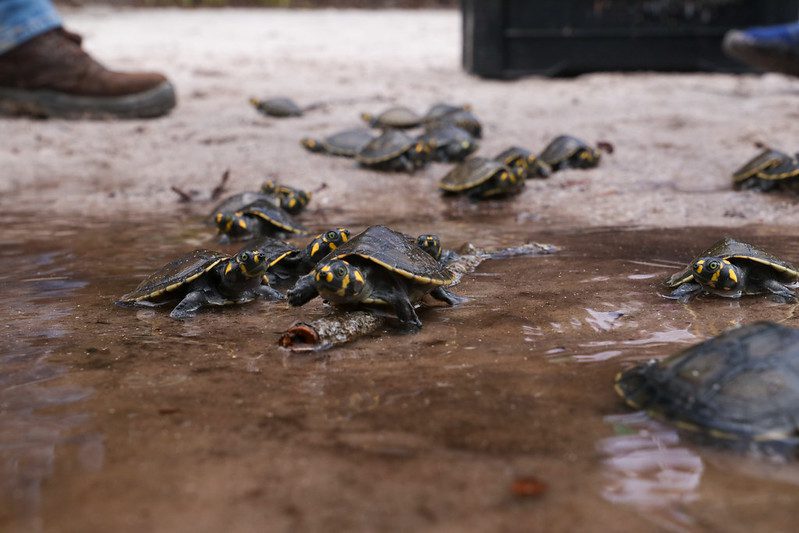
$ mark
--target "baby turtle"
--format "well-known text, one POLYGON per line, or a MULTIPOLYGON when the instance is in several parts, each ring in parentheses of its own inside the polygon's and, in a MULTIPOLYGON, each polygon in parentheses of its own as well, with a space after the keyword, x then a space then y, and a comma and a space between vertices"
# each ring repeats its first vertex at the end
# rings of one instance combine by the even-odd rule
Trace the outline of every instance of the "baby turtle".
POLYGON ((415 239, 384 226, 371 226, 332 253, 317 265, 313 272, 299 279, 295 287, 287 293, 289 304, 296 306, 303 305, 315 297, 320 296, 335 306, 391 307, 402 324, 422 327, 414 307, 427 294, 450 305, 458 304, 462 300, 444 288, 453 283, 453 275, 419 247, 415 239))
POLYGON ((459 106, 446 103, 436 103, 430 107, 424 116, 424 122, 433 122, 453 113, 461 111, 470 111, 471 107, 467 105, 459 106))
POLYGON ((282 295, 274 289, 261 283, 266 264, 259 252, 246 247, 233 257, 218 252, 200 249, 189 253, 163 266, 140 283, 136 289, 120 298, 116 303, 122 307, 138 306, 153 307, 178 302, 170 314, 173 319, 184 319, 193 316, 202 306, 239 304, 251 301, 259 296, 269 299, 281 299, 282 295))
POLYGON ((539 155, 539 159, 546 163, 555 171, 561 170, 567 168, 587 169, 596 167, 599 163, 601 158, 601 153, 583 141, 574 137, 567 135, 562 135, 555 138, 539 155))
POLYGON ((517 146, 513 146, 498 154, 494 159, 515 170, 516 174, 523 179, 540 178, 546 178, 550 176, 552 172, 552 168, 546 163, 541 160, 528 150, 517 146))
POLYGON ((290 214, 295 215, 303 211, 310 201, 313 193, 268 180, 261 185, 261 192, 265 194, 271 195, 277 199, 281 208, 290 214))
POLYGON ((667 286, 674 289, 668 297, 688 301, 694 296, 703 292, 731 298, 739 298, 745 294, 772 294, 787 301, 795 301, 795 294, 792 288, 799 282, 799 271, 792 265, 750 244, 740 242, 728 237, 721 240, 695 258, 686 269, 671 276, 666 282, 667 286))
POLYGON ((426 130, 424 134, 419 137, 418 140, 425 143, 429 148, 431 155, 431 160, 439 162, 458 162, 463 160, 478 149, 479 145, 469 133, 453 124, 441 123, 426 130))
POLYGON ((376 137, 369 129, 363 128, 356 128, 341 131, 331 135, 323 139, 304 138, 300 141, 301 145, 311 152, 320 153, 325 153, 336 156, 352 158, 367 144, 376 137))
POLYGON ((475 200, 481 200, 509 196, 517 194, 525 187, 525 180, 519 177, 514 171, 505 165, 495 160, 481 157, 475 157, 465 161, 454 168, 442 178, 438 186, 445 194, 464 194, 475 200))
POLYGON ((407 107, 403 106, 396 106, 390 108, 375 116, 368 113, 362 113, 360 117, 372 127, 377 128, 408 129, 419 127, 425 119, 414 111, 407 107))
POLYGON ((457 253, 451 250, 443 248, 439 236, 434 234, 423 234, 418 236, 417 241, 417 245, 442 265, 446 266, 453 261, 460 257, 457 253))
POLYGON ((430 157, 430 148, 423 142, 415 140, 397 129, 387 129, 383 134, 366 144, 356 156, 356 160, 363 166, 392 171, 403 171, 411 173, 427 164, 430 157))
POLYGON ((433 127, 442 124, 452 124, 466 131, 475 138, 478 139, 482 137, 482 125, 475 115, 467 109, 463 108, 442 115, 439 118, 427 120, 427 127, 433 127))
POLYGON ((306 233, 305 228, 294 220, 291 215, 271 201, 256 201, 233 213, 217 213, 215 220, 222 241, 248 239, 266 236, 301 235, 306 233))
POLYGON ((301 249, 293 245, 272 237, 264 237, 248 246, 260 253, 266 264, 264 277, 270 286, 279 288, 295 282, 298 277, 307 274, 323 258, 349 240, 350 236, 349 230, 342 228, 336 228, 322 233, 313 239, 305 248, 301 249))
POLYGON ((289 98, 283 97, 277 97, 260 100, 252 97, 249 101, 259 112, 265 115, 278 118, 295 117, 303 115, 304 110, 297 105, 294 101, 289 98))
POLYGON ((766 149, 733 173, 733 184, 736 189, 757 189, 765 192, 787 185, 795 185, 795 178, 799 177, 799 161, 795 158, 776 150, 766 149))
POLYGON ((743 449, 795 454, 799 437, 799 330, 768 322, 759 322, 728 331, 662 361, 653 360, 617 374, 615 386, 617 392, 633 409, 643 409, 656 418, 673 422, 680 428, 691 432, 708 442, 743 449))

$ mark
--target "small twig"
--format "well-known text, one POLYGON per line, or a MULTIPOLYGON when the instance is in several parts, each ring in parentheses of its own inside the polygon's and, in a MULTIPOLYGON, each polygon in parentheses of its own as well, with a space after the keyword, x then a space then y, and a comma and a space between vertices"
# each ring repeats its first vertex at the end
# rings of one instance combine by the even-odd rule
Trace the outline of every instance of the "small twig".
POLYGON ((181 203, 188 203, 193 201, 193 197, 179 188, 175 186, 171 186, 171 190, 180 196, 178 201, 181 203))
POLYGON ((226 169, 223 173, 220 181, 218 185, 212 189, 210 197, 211 200, 216 200, 222 195, 225 190, 226 185, 230 177, 230 170, 226 169))

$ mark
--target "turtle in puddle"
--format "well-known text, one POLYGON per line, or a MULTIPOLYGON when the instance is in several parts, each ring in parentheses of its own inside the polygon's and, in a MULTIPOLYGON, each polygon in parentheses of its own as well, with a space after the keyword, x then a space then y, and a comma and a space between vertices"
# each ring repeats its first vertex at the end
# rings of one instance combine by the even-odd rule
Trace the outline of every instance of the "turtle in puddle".
POLYGON ((745 164, 733 173, 733 184, 735 189, 757 189, 765 192, 784 187, 796 188, 797 180, 799 176, 799 160, 780 151, 771 149, 766 149, 745 164))
POLYGON ((377 115, 366 113, 361 113, 361 119, 368 123, 372 128, 395 129, 409 129, 419 127, 422 123, 424 118, 416 112, 405 106, 394 106, 377 115))
POLYGON ((121 297, 115 304, 125 307, 153 307, 178 302, 171 312, 170 317, 177 319, 184 319, 192 316, 203 307, 246 303, 260 297, 272 300, 284 298, 280 293, 268 285, 262 284, 262 278, 267 265, 261 253, 247 246, 231 257, 222 253, 203 249, 195 250, 163 266, 144 280, 131 292, 121 297))
POLYGON ((302 235, 307 233, 304 227, 294 220, 291 215, 270 200, 253 202, 233 213, 217 212, 215 220, 222 242, 255 238, 266 236, 277 236, 302 235))
POLYGON ((372 131, 366 128, 354 128, 340 131, 322 139, 317 139, 308 137, 304 138, 300 141, 301 145, 311 152, 320 153, 325 153, 330 155, 350 158, 354 158, 359 151, 368 143, 373 140, 376 136, 372 131))
POLYGON ((708 293, 731 298, 738 298, 743 295, 758 294, 771 294, 785 301, 795 301, 796 297, 793 289, 799 281, 799 271, 792 265, 752 245, 727 237, 717 242, 693 260, 687 268, 673 275, 666 280, 666 285, 674 290, 666 297, 687 301, 697 294, 708 293))
POLYGON ((248 246, 252 249, 258 251, 264 259, 266 265, 264 274, 265 280, 269 286, 281 289, 287 288, 287 284, 292 284, 301 276, 310 272, 319 261, 348 241, 350 237, 350 231, 344 228, 337 228, 329 230, 318 235, 305 247, 301 249, 291 244, 272 237, 265 237, 255 241, 248 246))
POLYGON ((403 171, 411 173, 427 164, 430 158, 430 147, 421 141, 415 140, 399 130, 387 129, 381 135, 363 146, 356 156, 356 160, 363 166, 382 170, 397 171, 403 171))
POLYGON ((274 97, 265 99, 250 98, 249 102, 256 110, 265 115, 278 118, 296 117, 304 115, 304 110, 291 99, 286 97, 274 97))
POLYGON ((415 239, 384 226, 371 226, 331 253, 317 265, 311 273, 299 279, 297 283, 287 294, 289 303, 294 306, 300 306, 319 296, 336 306, 378 308, 392 308, 403 325, 422 327, 414 308, 427 294, 450 305, 458 304, 463 300, 446 289, 454 280, 453 274, 421 248, 415 239))
POLYGON ((444 194, 463 194, 474 200, 481 200, 505 197, 517 194, 525 187, 525 181, 515 171, 502 163, 493 159, 474 157, 461 163, 454 168, 441 179, 439 186, 444 194))
POLYGON ((429 147, 430 153, 430 158, 434 161, 447 163, 450 162, 458 162, 463 160, 474 152, 479 148, 478 142, 466 131, 452 124, 444 123, 438 123, 437 125, 427 128, 425 132, 418 137, 418 141, 425 143, 429 147))
POLYGON ((496 155, 494 159, 504 164, 515 171, 517 175, 523 179, 542 178, 546 178, 550 176, 552 172, 552 168, 528 150, 517 146, 513 146, 496 155))
POLYGON ((795 456, 799 440, 799 330, 768 322, 759 322, 728 331, 661 361, 652 360, 617 374, 615 390, 632 408, 646 411, 656 418, 671 422, 708 442, 744 450, 776 452, 795 456))
POLYGON ((597 167, 601 159, 601 154, 598 150, 593 148, 583 141, 575 137, 567 135, 561 135, 552 140, 548 146, 539 154, 539 159, 551 167, 553 171, 561 170, 566 168, 587 169, 597 167))

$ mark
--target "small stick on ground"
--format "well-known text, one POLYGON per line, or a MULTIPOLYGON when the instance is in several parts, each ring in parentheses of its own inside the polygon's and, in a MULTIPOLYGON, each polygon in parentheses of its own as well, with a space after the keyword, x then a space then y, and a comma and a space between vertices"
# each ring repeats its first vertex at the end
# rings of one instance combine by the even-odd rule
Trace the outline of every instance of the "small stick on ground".
POLYGON ((230 169, 226 169, 223 173, 220 180, 219 184, 211 190, 210 199, 215 200, 219 198, 223 194, 226 189, 227 183, 230 177, 230 169))
POLYGON ((178 202, 183 203, 189 203, 193 201, 193 197, 188 193, 182 190, 176 186, 171 186, 171 190, 176 193, 179 197, 178 202))

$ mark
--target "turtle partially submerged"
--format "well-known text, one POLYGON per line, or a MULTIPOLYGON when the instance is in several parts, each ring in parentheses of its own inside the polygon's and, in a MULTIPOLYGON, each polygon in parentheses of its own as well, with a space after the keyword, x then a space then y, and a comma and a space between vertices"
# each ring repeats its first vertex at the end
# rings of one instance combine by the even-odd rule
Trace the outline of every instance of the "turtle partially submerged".
POLYGON ((422 124, 424 118, 414 111, 407 107, 403 106, 396 106, 388 109, 377 115, 373 115, 368 113, 362 113, 360 117, 372 127, 377 128, 406 129, 415 128, 422 124))
POLYGON ((152 307, 178 302, 170 314, 171 318, 182 319, 191 317, 203 307, 246 303, 260 296, 269 299, 282 299, 282 295, 270 286, 262 284, 262 278, 267 264, 259 252, 248 247, 240 251, 233 258, 218 252, 200 249, 189 253, 163 266, 140 283, 136 289, 120 298, 116 304, 125 307, 137 306, 152 307))
POLYGON ((474 200, 482 200, 503 197, 518 194, 525 187, 525 181, 510 168, 500 162, 493 159, 474 157, 465 161, 454 168, 441 179, 438 187, 446 194, 463 194, 474 200))
POLYGON ((743 449, 796 454, 799 439, 799 330, 768 322, 758 322, 721 334, 662 361, 652 360, 616 375, 615 391, 633 408, 645 410, 654 417, 675 423, 680 428, 691 432, 709 442, 743 449))
POLYGON ((291 244, 272 237, 265 237, 253 242, 249 247, 261 254, 266 265, 264 275, 269 286, 277 288, 285 288, 289 284, 296 282, 297 278, 310 272, 313 267, 323 258, 349 240, 351 232, 343 227, 329 230, 318 235, 305 247, 301 249, 291 244))
POLYGON ((411 173, 427 164, 430 158, 430 147, 423 142, 415 140, 402 132, 394 129, 387 129, 381 135, 365 145, 356 156, 356 160, 363 166, 392 171, 403 171, 411 173))
POLYGON ((542 178, 546 178, 550 176, 552 172, 552 168, 546 163, 540 159, 530 151, 517 146, 513 146, 496 155, 494 159, 515 170, 516 174, 523 179, 542 178))
POLYGON ((304 227, 294 220, 291 215, 271 201, 256 201, 233 213, 217 213, 215 220, 222 241, 248 239, 266 236, 302 235, 307 233, 304 227))
POLYGON ((318 139, 306 137, 300 141, 301 145, 311 152, 320 153, 325 153, 336 156, 352 158, 367 144, 376 137, 368 128, 355 128, 341 131, 333 134, 323 139, 318 139))
POLYGON ((776 257, 771 254, 752 245, 729 238, 723 238, 693 260, 687 268, 669 277, 666 282, 667 286, 674 289, 667 297, 686 301, 699 293, 710 293, 724 297, 735 298, 752 294, 772 294, 785 301, 795 301, 794 288, 799 281, 799 271, 791 264, 776 257))
POLYGON ((295 117, 303 115, 304 110, 291 99, 286 97, 275 97, 264 99, 250 98, 250 104, 261 113, 265 115, 278 118, 295 117))
POLYGON ((567 168, 586 169, 595 167, 599 164, 601 157, 601 153, 580 139, 567 135, 562 135, 555 138, 539 155, 539 159, 546 163, 555 171, 561 170, 567 168))
POLYGON ((463 160, 478 149, 479 145, 468 132, 454 125, 446 123, 440 123, 432 127, 426 129, 425 133, 418 137, 419 141, 424 143, 429 147, 431 160, 439 162, 458 162, 463 160))
POLYGON ((757 189, 763 191, 768 191, 783 187, 796 188, 799 171, 799 160, 778 150, 766 149, 733 173, 733 184, 736 189, 757 189))
POLYGON ((315 267, 314 271, 298 280, 294 288, 287 292, 290 305, 300 306, 319 296, 336 306, 392 307, 401 323, 418 327, 422 325, 413 307, 427 294, 450 305, 458 304, 462 300, 444 288, 453 283, 454 275, 419 247, 415 239, 384 226, 371 226, 329 255, 315 267))

